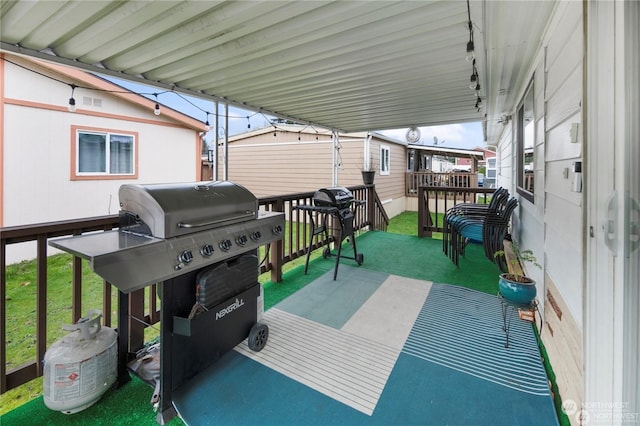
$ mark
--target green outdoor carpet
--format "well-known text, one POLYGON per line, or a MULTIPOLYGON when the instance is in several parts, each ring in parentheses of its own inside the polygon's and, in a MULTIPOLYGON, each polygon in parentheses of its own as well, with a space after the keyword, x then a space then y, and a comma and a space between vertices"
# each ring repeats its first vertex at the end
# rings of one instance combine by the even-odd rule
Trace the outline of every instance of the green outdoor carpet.
POLYGON ((244 342, 173 395, 176 407, 186 424, 309 424, 313 425, 468 424, 483 425, 506 424, 558 424, 534 332, 530 323, 517 319, 513 321, 509 348, 505 348, 501 304, 497 296, 457 286, 381 273, 343 264, 336 282, 331 270, 266 312, 264 321, 270 328, 269 342, 261 352, 252 352, 244 342))
MULTIPOLYGON (((481 247, 472 245, 467 248, 466 258, 461 259, 459 270, 442 252, 442 242, 438 240, 381 232, 367 232, 357 238, 358 251, 364 254, 364 263, 359 269, 374 271, 410 278, 455 284, 491 294, 497 294, 497 278, 500 270, 485 257, 481 247)), ((123 424, 156 425, 155 415, 149 401, 153 389, 137 378, 133 378, 131 382, 116 391, 109 390, 95 405, 84 411, 73 415, 66 415, 52 411, 45 407, 41 396, 0 417, 0 424, 33 425, 80 424, 103 425, 123 424)), ((303 275, 303 265, 285 273, 281 283, 265 283, 265 310, 270 308, 329 271, 333 271, 335 264, 335 258, 326 259, 318 258, 310 263, 308 275, 303 275)), ((342 258, 338 275, 338 280, 346 271, 345 265, 357 266, 354 261, 342 258)), ((175 419, 169 424, 181 424, 180 419, 175 419)))

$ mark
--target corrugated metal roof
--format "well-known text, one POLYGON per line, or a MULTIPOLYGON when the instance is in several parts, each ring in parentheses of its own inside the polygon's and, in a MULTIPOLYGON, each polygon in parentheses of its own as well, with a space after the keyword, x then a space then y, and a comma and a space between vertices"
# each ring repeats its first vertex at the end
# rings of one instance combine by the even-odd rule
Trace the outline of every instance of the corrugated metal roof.
POLYGON ((0 35, 2 49, 39 57, 95 71, 223 101, 229 104, 348 132, 465 122, 483 120, 487 111, 489 124, 496 120, 510 101, 509 92, 523 78, 555 2, 521 1, 470 1, 471 13, 484 109, 476 111, 474 93, 468 88, 472 67, 464 58, 468 33, 467 1, 180 1, 74 1, 26 0, 0 2, 0 35))

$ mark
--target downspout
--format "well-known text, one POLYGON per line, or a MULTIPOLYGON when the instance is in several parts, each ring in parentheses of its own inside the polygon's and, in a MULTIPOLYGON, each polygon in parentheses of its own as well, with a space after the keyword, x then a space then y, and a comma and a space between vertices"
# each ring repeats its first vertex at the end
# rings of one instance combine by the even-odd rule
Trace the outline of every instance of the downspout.
POLYGON ((367 135, 364 141, 363 166, 363 170, 367 171, 370 170, 370 159, 371 161, 370 154, 370 142, 372 138, 372 137, 371 133, 367 133, 367 135))

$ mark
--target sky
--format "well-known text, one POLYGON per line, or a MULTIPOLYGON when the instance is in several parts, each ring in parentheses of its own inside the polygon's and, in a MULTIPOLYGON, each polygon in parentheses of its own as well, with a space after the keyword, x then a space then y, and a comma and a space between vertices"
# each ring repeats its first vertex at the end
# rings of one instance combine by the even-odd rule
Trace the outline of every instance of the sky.
MULTIPOLYGON (((203 122, 209 121, 212 125, 214 121, 213 110, 214 106, 212 101, 171 92, 161 93, 165 90, 107 76, 103 77, 121 86, 140 94, 147 94, 158 93, 158 102, 171 108, 203 122)), ((480 122, 424 127, 420 127, 421 137, 419 143, 431 146, 435 144, 434 137, 437 138, 438 147, 472 149, 476 147, 486 147, 483 138, 482 127, 480 122)), ((249 131, 248 125, 251 125, 250 129, 256 129, 268 126, 271 117, 262 114, 233 107, 229 107, 229 136, 249 131)), ((406 140, 407 128, 387 130, 383 129, 374 130, 385 135, 402 141, 406 140)), ((212 131, 205 139, 209 142, 213 137, 212 131)), ((221 119, 220 127, 224 125, 224 120, 221 119)), ((224 130, 220 129, 220 135, 224 135, 224 130)), ((156 98, 152 95, 146 95, 152 99, 156 98)), ((222 115, 222 108, 220 104, 220 112, 222 115)))

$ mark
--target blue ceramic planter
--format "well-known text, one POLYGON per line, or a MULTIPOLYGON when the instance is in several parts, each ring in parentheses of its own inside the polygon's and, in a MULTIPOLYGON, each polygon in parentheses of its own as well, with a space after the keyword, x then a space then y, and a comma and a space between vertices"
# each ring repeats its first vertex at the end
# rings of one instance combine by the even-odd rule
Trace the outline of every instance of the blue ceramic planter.
POLYGON ((521 283, 508 279, 506 276, 511 274, 501 274, 499 280, 499 290, 501 295, 508 301, 520 304, 530 304, 535 297, 537 292, 536 290, 535 281, 529 278, 525 278, 530 282, 521 283))

